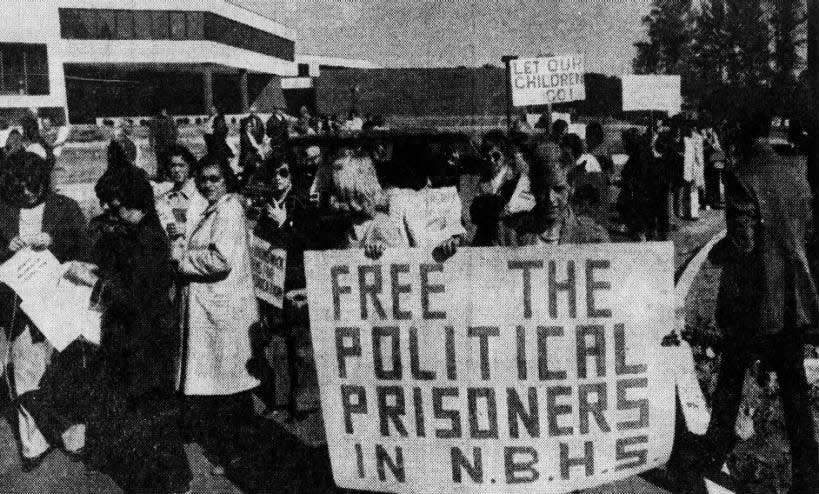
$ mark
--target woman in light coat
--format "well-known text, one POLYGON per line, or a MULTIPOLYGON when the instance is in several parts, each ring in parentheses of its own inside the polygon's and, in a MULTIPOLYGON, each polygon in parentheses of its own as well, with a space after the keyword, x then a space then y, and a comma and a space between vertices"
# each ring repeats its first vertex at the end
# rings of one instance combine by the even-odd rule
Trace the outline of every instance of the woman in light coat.
POLYGON ((215 462, 214 473, 221 474, 239 451, 235 439, 236 430, 252 418, 252 398, 249 392, 260 383, 247 372, 247 363, 251 356, 250 329, 258 320, 258 308, 253 287, 244 208, 239 197, 231 193, 237 181, 226 161, 206 155, 200 162, 195 177, 197 188, 209 204, 200 217, 191 219, 195 222, 186 249, 178 261, 179 271, 186 288, 184 324, 186 339, 181 372, 181 389, 190 398, 193 433, 215 462))

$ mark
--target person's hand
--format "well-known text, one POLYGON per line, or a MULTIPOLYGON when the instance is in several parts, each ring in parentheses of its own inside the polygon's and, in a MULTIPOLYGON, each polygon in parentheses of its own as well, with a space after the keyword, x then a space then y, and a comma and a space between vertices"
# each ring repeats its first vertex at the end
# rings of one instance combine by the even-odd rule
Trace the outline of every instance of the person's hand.
POLYGON ((280 227, 284 224, 287 218, 287 214, 285 209, 281 206, 277 204, 267 204, 265 207, 265 211, 266 215, 280 227))
POLYGON ((65 278, 76 284, 92 287, 96 284, 99 278, 96 273, 97 269, 96 265, 78 261, 71 261, 64 275, 65 278))
POLYGON ((454 236, 445 240, 433 250, 433 258, 438 262, 442 262, 453 256, 457 251, 457 249, 460 244, 460 236, 454 236))
POLYGON ((384 243, 379 241, 375 241, 365 245, 364 250, 366 256, 371 259, 375 260, 380 258, 383 253, 385 249, 384 243))
POLYGON ((42 232, 26 237, 25 240, 26 244, 32 248, 36 250, 42 250, 50 248, 53 244, 53 240, 49 233, 42 232))
POLYGON ((12 252, 16 252, 26 247, 27 243, 19 236, 15 236, 10 242, 8 247, 12 252))

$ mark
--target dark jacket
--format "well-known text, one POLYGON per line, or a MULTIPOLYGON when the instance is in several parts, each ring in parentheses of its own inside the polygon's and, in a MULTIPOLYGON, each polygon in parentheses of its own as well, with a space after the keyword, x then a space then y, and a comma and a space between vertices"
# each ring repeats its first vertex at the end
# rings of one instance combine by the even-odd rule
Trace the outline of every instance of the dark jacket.
MULTIPOLYGON (((497 228, 492 246, 503 246, 514 247, 534 245, 539 245, 538 235, 542 232, 542 220, 538 219, 538 213, 536 209, 530 212, 518 214, 499 222, 497 228)), ((611 242, 607 230, 587 216, 576 215, 570 207, 562 221, 558 244, 573 244, 602 243, 611 242)))
POLYGON ((315 233, 310 227, 307 212, 307 205, 291 191, 284 201, 287 212, 287 218, 284 224, 280 226, 268 217, 263 209, 260 217, 254 229, 254 234, 260 238, 270 243, 272 247, 285 249, 287 252, 285 282, 285 292, 306 287, 303 256, 305 250, 312 248, 309 241, 311 235, 315 233))
MULTIPOLYGON (((42 225, 43 231, 51 236, 54 243, 50 250, 61 263, 70 260, 84 260, 87 256, 86 223, 79 205, 73 199, 54 193, 49 193, 46 198, 42 225)), ((20 209, 6 203, 0 202, 0 262, 9 259, 13 254, 8 248, 9 242, 19 234, 19 227, 20 209)))
POLYGON ((106 368, 111 374, 114 381, 130 396, 137 397, 148 394, 169 396, 175 389, 175 361, 179 347, 179 333, 174 326, 174 312, 170 297, 174 279, 168 239, 157 217, 150 213, 138 225, 126 227, 113 233, 122 237, 120 241, 109 245, 117 251, 95 261, 100 268, 100 281, 95 289, 104 309, 101 347, 106 368))
POLYGON ((819 299, 810 270, 805 250, 806 229, 811 213, 810 203, 811 197, 805 176, 793 159, 778 155, 769 145, 759 143, 754 146, 752 154, 738 166, 726 173, 727 213, 728 235, 713 248, 710 260, 723 265, 716 314, 718 324, 724 329, 741 331, 748 336, 758 334, 771 335, 800 328, 807 330, 807 337, 817 336, 817 317, 819 313, 819 299))
POLYGON ((178 129, 174 119, 169 116, 159 115, 151 123, 151 131, 155 150, 159 152, 165 152, 178 141, 178 129))
POLYGON ((251 134, 258 144, 263 140, 265 131, 264 124, 260 117, 256 115, 248 115, 248 116, 240 120, 240 154, 243 158, 247 154, 253 151, 253 147, 248 140, 247 133, 248 128, 253 122, 253 128, 251 134))
POLYGON ((278 118, 276 114, 272 114, 267 121, 265 127, 265 133, 271 140, 271 147, 283 146, 287 141, 289 137, 289 125, 286 119, 282 118, 278 118))

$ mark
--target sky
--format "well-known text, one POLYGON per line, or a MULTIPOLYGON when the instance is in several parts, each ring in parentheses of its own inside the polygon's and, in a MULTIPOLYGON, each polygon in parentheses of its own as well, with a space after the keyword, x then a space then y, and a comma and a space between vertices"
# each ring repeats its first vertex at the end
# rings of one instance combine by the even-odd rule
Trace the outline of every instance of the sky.
POLYGON ((386 67, 479 66, 488 63, 501 66, 500 56, 511 54, 523 57, 547 54, 583 53, 586 57, 586 71, 613 74, 629 73, 634 52, 633 43, 642 38, 644 31, 640 20, 650 9, 650 0, 232 0, 248 8, 289 26, 298 32, 297 53, 362 58, 386 67))

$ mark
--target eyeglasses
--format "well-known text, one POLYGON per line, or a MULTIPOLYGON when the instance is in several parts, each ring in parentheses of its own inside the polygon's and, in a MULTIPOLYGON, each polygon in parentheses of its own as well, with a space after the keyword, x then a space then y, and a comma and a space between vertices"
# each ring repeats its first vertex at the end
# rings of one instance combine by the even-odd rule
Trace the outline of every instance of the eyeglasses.
POLYGON ((218 183, 222 181, 223 177, 220 175, 202 175, 198 177, 198 181, 204 183, 218 183))
POLYGON ((285 167, 281 167, 283 168, 279 168, 276 172, 276 175, 282 178, 288 178, 290 175, 290 170, 285 167))

